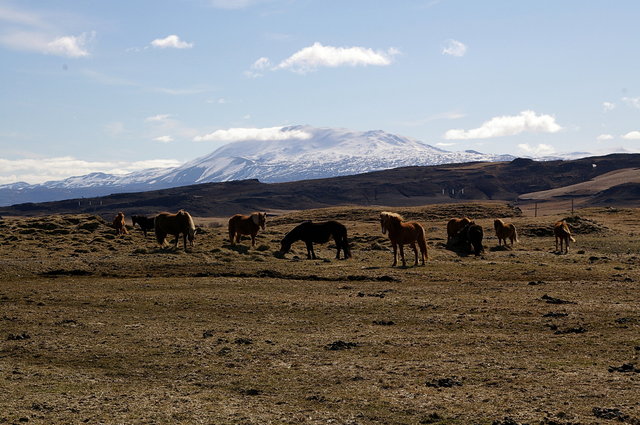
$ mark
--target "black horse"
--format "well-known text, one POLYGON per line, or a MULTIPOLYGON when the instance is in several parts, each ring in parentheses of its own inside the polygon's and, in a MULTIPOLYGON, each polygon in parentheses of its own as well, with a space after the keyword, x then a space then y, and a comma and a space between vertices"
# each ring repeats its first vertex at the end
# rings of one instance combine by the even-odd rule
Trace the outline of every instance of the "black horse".
POLYGON ((484 250, 482 242, 483 238, 483 228, 473 222, 471 222, 458 232, 458 235, 460 239, 465 245, 469 251, 473 251, 476 256, 480 255, 484 250))
POLYGON ((155 218, 151 218, 144 216, 132 215, 132 223, 134 227, 137 223, 142 230, 145 237, 147 236, 147 230, 154 230, 155 226, 155 218))
POLYGON ((318 223, 314 223, 310 221, 305 221, 287 233, 281 242, 280 254, 285 255, 290 249, 292 244, 297 241, 302 240, 306 245, 308 259, 316 259, 313 243, 324 243, 328 242, 330 237, 334 238, 337 248, 336 259, 340 259, 340 252, 342 249, 345 259, 350 258, 351 256, 347 234, 347 230, 345 226, 335 221, 330 221, 318 223))

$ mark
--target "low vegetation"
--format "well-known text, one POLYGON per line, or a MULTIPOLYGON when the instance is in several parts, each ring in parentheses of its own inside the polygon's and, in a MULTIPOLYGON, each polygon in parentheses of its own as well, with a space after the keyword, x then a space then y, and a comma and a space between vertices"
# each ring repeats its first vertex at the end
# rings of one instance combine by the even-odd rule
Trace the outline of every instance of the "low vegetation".
POLYGON ((148 423, 265 424, 269 423, 342 424, 573 424, 640 423, 640 320, 638 292, 640 277, 640 213, 634 209, 585 209, 572 216, 525 217, 505 203, 389 208, 425 225, 429 254, 426 267, 391 267, 390 243, 381 233, 376 208, 351 207, 309 210, 271 218, 251 249, 249 237, 236 246, 229 243, 225 227, 213 226, 211 219, 195 219, 199 229, 193 249, 160 249, 151 233, 145 239, 140 230, 129 228, 129 234, 117 236, 109 224, 114 216, 58 215, 0 220, 0 402, 0 423, 148 423), (354 258, 336 261, 334 244, 315 246, 319 260, 307 260, 304 244, 298 242, 283 259, 276 255, 283 235, 303 219, 337 219, 347 226, 354 258), (486 252, 478 257, 445 249, 447 218, 468 215, 484 228, 486 252), (493 231, 493 218, 507 218, 519 229, 520 241, 511 249, 499 246, 493 231), (555 253, 552 224, 566 218, 577 241, 566 255, 555 253))

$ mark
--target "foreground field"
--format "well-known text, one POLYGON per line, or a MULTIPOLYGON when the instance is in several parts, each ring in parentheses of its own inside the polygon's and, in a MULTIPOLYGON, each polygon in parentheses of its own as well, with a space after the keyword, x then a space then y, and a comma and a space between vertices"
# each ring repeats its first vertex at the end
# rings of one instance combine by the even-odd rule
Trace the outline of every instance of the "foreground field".
POLYGON ((392 256, 376 220, 379 208, 339 208, 298 212, 272 219, 253 250, 246 239, 238 246, 229 245, 215 220, 196 219, 203 226, 192 251, 160 250, 150 234, 146 240, 138 230, 119 238, 100 218, 92 216, 54 216, 0 220, 0 423, 277 424, 281 423, 338 424, 567 424, 640 423, 640 322, 638 286, 640 279, 640 213, 636 210, 593 209, 580 211, 572 221, 577 240, 568 255, 556 255, 550 225, 561 216, 508 218, 519 228, 521 241, 511 250, 499 249, 491 231, 493 218, 515 214, 507 205, 493 204, 393 209, 423 223, 428 232, 429 260, 426 267, 391 268, 392 256), (274 255, 285 232, 302 219, 337 219, 348 225, 354 259, 336 261, 331 243, 315 249, 321 260, 307 260, 302 242, 282 260, 274 255), (446 219, 463 213, 472 217, 485 228, 486 253, 480 257, 460 255, 444 248, 446 219))

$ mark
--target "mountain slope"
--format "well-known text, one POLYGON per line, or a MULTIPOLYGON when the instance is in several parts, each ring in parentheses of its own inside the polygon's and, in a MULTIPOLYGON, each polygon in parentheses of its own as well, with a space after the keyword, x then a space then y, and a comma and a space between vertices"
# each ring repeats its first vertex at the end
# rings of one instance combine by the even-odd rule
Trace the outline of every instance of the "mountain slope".
POLYGON ((477 161, 507 161, 514 158, 509 155, 490 155, 473 151, 457 152, 445 151, 409 138, 395 135, 382 131, 359 132, 344 129, 318 128, 307 126, 292 126, 278 129, 268 140, 252 139, 229 143, 209 154, 172 169, 150 169, 123 175, 97 173, 34 185, 16 184, 0 186, 0 205, 9 205, 17 203, 50 201, 66 198, 100 196, 112 193, 152 190, 200 183, 252 179, 258 179, 264 182, 283 182, 348 175, 407 166, 418 166, 477 161))

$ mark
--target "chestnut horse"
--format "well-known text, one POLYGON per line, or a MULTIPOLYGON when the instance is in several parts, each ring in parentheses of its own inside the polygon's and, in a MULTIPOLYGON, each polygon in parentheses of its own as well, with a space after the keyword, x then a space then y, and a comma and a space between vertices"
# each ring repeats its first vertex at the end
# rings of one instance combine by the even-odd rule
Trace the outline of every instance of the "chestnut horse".
POLYGON ((183 234, 183 241, 185 252, 187 248, 187 238, 189 241, 190 246, 193 246, 195 237, 196 229, 192 218, 189 213, 183 210, 179 210, 175 215, 167 212, 163 212, 157 215, 155 219, 155 232, 158 243, 163 247, 165 244, 165 240, 168 234, 175 236, 174 247, 177 248, 180 234, 183 234))
POLYGON ((416 242, 420 249, 422 266, 428 257, 424 228, 418 222, 404 222, 403 218, 399 214, 391 212, 381 212, 380 217, 381 229, 383 234, 387 233, 392 244, 394 257, 393 266, 397 266, 397 248, 399 244, 400 254, 403 267, 406 266, 403 245, 410 244, 415 254, 415 265, 418 266, 418 255, 416 247, 416 242))
POLYGON ((513 246, 514 242, 518 242, 518 237, 516 227, 511 223, 507 223, 500 219, 496 219, 494 222, 494 228, 500 245, 504 242, 505 247, 507 244, 507 238, 509 238, 511 246, 513 246))
POLYGON ((147 236, 147 230, 153 230, 155 226, 155 218, 151 218, 144 216, 132 215, 132 223, 134 227, 137 223, 139 225, 145 237, 147 236))
POLYGON ((447 245, 450 243, 452 238, 463 228, 471 222, 470 218, 465 217, 463 218, 453 218, 448 222, 447 227, 447 245))
POLYGON ((119 212, 113 221, 113 227, 114 227, 116 231, 116 235, 121 235, 128 234, 125 223, 125 215, 123 212, 119 212))
POLYGON ((564 220, 554 223, 554 231, 556 247, 556 251, 558 251, 558 241, 560 241, 560 253, 562 253, 563 247, 563 241, 565 245, 565 253, 568 253, 569 241, 576 242, 572 236, 568 224, 564 220))
POLYGON ((313 247, 313 243, 326 243, 331 236, 334 240, 337 248, 336 259, 340 259, 340 252, 342 249, 345 260, 351 257, 346 227, 342 224, 335 221, 330 221, 318 223, 314 223, 311 221, 305 221, 287 233, 281 242, 280 254, 283 255, 289 252, 292 244, 297 241, 301 240, 305 242, 307 250, 307 259, 317 259, 313 247))
POLYGON ((230 218, 228 223, 229 235, 229 239, 231 244, 237 243, 240 242, 241 235, 251 235, 251 244, 253 248, 255 245, 255 239, 259 229, 265 230, 266 222, 266 212, 255 212, 248 216, 240 214, 236 214, 230 218))

